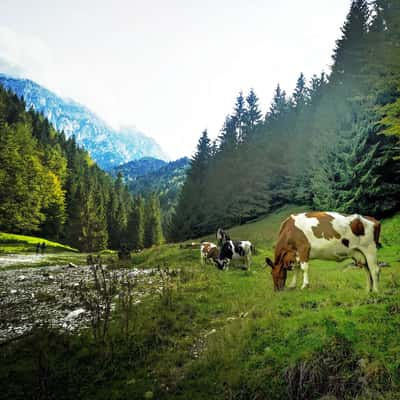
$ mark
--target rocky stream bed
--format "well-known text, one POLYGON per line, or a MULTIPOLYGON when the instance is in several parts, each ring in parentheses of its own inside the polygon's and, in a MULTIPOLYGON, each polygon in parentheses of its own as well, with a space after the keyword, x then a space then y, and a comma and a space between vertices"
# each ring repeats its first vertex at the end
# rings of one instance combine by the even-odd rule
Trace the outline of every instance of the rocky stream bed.
MULTIPOLYGON (((77 330, 89 326, 92 316, 85 302, 82 298, 82 290, 95 287, 94 265, 77 265, 70 263, 59 265, 37 266, 37 262, 41 263, 46 259, 36 255, 8 255, 0 257, 0 345, 29 334, 33 327, 45 324, 56 328, 68 330, 77 330), (27 265, 22 268, 6 269, 4 267, 23 263, 27 265)), ((153 270, 146 270, 119 268, 114 267, 107 275, 116 281, 120 282, 129 280, 132 284, 132 296, 133 304, 139 304, 144 297, 161 290, 159 282, 160 278, 153 270)), ((110 307, 115 308, 114 299, 110 307)))

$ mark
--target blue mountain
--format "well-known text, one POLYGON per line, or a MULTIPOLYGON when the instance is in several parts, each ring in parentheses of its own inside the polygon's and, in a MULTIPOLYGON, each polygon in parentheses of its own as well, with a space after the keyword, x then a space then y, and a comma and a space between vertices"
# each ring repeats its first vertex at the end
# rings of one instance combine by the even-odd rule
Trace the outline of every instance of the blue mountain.
POLYGON ((105 170, 109 170, 116 166, 145 157, 153 157, 164 160, 168 160, 167 156, 156 141, 133 128, 128 127, 118 131, 113 129, 87 108, 71 100, 63 99, 52 92, 30 80, 14 78, 0 73, 0 84, 24 100, 27 109, 32 108, 46 117, 59 132, 63 131, 67 137, 74 135, 78 144, 88 151, 93 159, 105 170))
POLYGON ((167 163, 161 160, 147 157, 139 160, 132 161, 114 168, 109 172, 116 177, 121 172, 124 181, 129 189, 132 193, 147 196, 151 193, 155 193, 159 196, 161 208, 163 212, 164 221, 168 219, 177 204, 179 195, 186 178, 188 170, 190 166, 190 160, 186 157, 167 163))

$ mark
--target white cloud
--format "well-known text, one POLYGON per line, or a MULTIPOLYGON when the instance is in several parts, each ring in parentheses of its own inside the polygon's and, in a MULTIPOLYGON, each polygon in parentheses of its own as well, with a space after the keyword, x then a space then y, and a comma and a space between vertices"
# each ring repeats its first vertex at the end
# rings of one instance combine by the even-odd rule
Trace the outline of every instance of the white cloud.
POLYGON ((40 83, 46 84, 48 81, 49 71, 54 70, 54 62, 50 48, 40 39, 31 35, 27 36, 19 34, 6 27, 0 27, 0 65, 1 71, 18 77, 23 77, 32 79, 40 83))
POLYGON ((290 94, 301 71, 309 79, 312 74, 329 70, 332 50, 349 7, 350 0, 335 0, 334 5, 328 0, 309 0, 302 2, 295 0, 256 0, 247 3, 239 0, 197 1, 178 0, 145 2, 125 0, 106 1, 100 0, 71 0, 67 2, 15 0, 3 0, 0 16, 0 34, 0 71, 26 76, 65 97, 71 98, 85 105, 115 127, 122 125, 136 125, 142 132, 155 138, 172 157, 191 154, 203 129, 208 127, 210 136, 216 137, 227 113, 231 112, 239 89, 247 93, 252 86, 259 97, 263 113, 267 110, 277 82, 290 94))

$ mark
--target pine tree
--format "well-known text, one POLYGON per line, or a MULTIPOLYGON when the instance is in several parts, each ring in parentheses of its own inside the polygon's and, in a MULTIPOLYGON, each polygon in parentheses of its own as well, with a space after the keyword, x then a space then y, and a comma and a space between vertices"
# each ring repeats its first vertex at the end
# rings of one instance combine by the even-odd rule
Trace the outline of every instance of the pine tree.
POLYGON ((279 84, 278 84, 274 94, 272 102, 269 110, 265 118, 267 122, 275 121, 276 120, 283 114, 288 110, 289 103, 286 97, 286 93, 283 89, 282 91, 279 84))
POLYGON ((306 104, 308 100, 307 97, 307 92, 306 81, 305 77, 303 73, 301 73, 297 81, 295 89, 292 98, 293 100, 294 106, 298 112, 301 111, 306 104))
POLYGON ((219 151, 224 153, 229 152, 235 150, 238 143, 236 131, 235 121, 233 120, 231 116, 227 116, 223 127, 218 138, 219 142, 219 151))
POLYGON ((135 200, 128 217, 127 229, 126 236, 128 244, 128 248, 132 250, 136 250, 144 248, 144 228, 145 218, 144 201, 142 197, 138 196, 135 200))
POLYGON ((345 22, 341 29, 342 33, 342 37, 337 41, 333 56, 333 62, 331 80, 339 84, 343 84, 345 78, 349 79, 360 73, 363 64, 365 53, 366 36, 368 29, 368 21, 370 13, 366 0, 353 0, 345 22))
MULTIPOLYGON (((202 134, 197 145, 197 150, 190 163, 190 167, 187 173, 187 179, 183 186, 176 209, 172 217, 171 223, 172 227, 168 235, 176 242, 197 232, 201 232, 196 227, 203 218, 206 187, 209 182, 206 179, 208 169, 213 158, 212 153, 212 148, 206 129, 202 134)), ((228 147, 225 147, 223 152, 228 151, 228 147)))
POLYGON ((258 104, 259 100, 254 91, 254 89, 250 89, 248 96, 246 98, 246 109, 244 125, 244 141, 248 141, 249 137, 255 130, 256 126, 260 123, 262 118, 262 114, 260 110, 258 104))
POLYGON ((114 249, 119 249, 122 245, 126 245, 124 235, 127 227, 128 217, 128 204, 130 199, 125 197, 125 188, 123 182, 122 174, 120 172, 111 190, 107 213, 107 218, 109 242, 109 246, 114 249))
POLYGON ((81 204, 80 213, 79 235, 78 240, 80 249, 88 252, 95 251, 99 251, 107 248, 108 236, 105 200, 95 173, 91 173, 92 171, 90 166, 87 166, 85 172, 84 180, 80 182, 78 190, 78 198, 81 204))
POLYGON ((161 215, 159 201, 158 197, 154 193, 146 200, 145 207, 145 214, 144 237, 144 247, 150 247, 154 245, 160 245, 163 239, 161 220, 161 215))

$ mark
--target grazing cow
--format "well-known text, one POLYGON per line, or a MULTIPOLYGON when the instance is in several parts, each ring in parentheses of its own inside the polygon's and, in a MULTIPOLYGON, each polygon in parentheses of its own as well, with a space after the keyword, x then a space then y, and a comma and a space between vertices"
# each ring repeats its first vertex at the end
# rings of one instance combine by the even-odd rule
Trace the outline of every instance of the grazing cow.
POLYGON ((229 240, 230 240, 230 236, 221 228, 218 228, 217 232, 216 233, 216 237, 218 241, 218 245, 221 247, 223 244, 225 242, 229 240))
POLYGON ((218 257, 219 253, 218 247, 213 243, 211 242, 202 242, 200 246, 200 260, 202 265, 203 265, 208 262, 207 261, 211 259, 214 260, 218 257))
POLYGON ((218 258, 214 260, 216 265, 219 269, 223 269, 229 264, 231 260, 235 260, 237 259, 243 261, 246 269, 250 269, 251 260, 251 256, 254 249, 250 241, 234 241, 230 240, 230 236, 220 228, 217 231, 216 235, 221 248, 219 254, 218 258))
POLYGON ((365 217, 357 214, 351 215, 344 215, 334 212, 309 212, 307 213, 293 214, 282 223, 277 243, 275 249, 275 262, 266 257, 266 262, 272 269, 272 274, 275 290, 282 290, 285 285, 288 270, 294 269, 294 275, 290 287, 296 287, 299 265, 303 272, 303 280, 302 289, 309 285, 308 270, 308 261, 312 259, 335 260, 339 261, 348 258, 353 258, 357 263, 362 263, 367 275, 367 287, 369 291, 378 292, 379 268, 377 261, 377 248, 379 244, 380 222, 371 217, 365 217))

